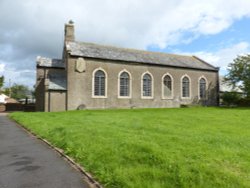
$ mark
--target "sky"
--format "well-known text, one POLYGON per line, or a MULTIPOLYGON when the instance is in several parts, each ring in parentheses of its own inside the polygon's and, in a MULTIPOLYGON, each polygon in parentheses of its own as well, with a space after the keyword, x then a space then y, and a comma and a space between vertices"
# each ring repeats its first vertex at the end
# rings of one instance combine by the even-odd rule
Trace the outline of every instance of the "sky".
POLYGON ((224 76, 227 72, 227 66, 239 55, 244 55, 250 53, 250 0, 211 0, 207 1, 195 0, 52 0, 0 0, 0 76, 5 75, 5 88, 16 83, 34 87, 36 76, 36 57, 41 56, 53 58, 61 58, 62 54, 64 35, 64 24, 71 20, 75 22, 75 36, 77 41, 88 42, 130 48, 178 54, 195 55, 215 66, 220 67, 220 74, 224 76))

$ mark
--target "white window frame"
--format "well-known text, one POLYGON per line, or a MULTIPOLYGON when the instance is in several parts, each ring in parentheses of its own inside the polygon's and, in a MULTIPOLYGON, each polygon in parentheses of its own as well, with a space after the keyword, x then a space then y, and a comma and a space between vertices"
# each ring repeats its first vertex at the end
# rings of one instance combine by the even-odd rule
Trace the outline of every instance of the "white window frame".
POLYGON ((108 85, 106 84, 108 84, 107 79, 108 81, 108 75, 107 73, 103 68, 99 67, 100 68, 96 68, 92 73, 92 98, 107 98, 108 85), (103 71, 105 75, 105 95, 103 96, 99 96, 95 95, 95 81, 94 83, 95 79, 95 73, 100 70, 103 71))
POLYGON ((200 100, 204 99, 202 100, 206 99, 205 100, 208 98, 207 93, 206 94, 205 98, 200 98, 200 81, 202 78, 205 79, 206 83, 206 90, 207 92, 208 87, 208 83, 207 79, 203 74, 200 78, 199 76, 198 83, 198 99, 200 100))
POLYGON ((191 76, 189 76, 186 74, 182 76, 180 80, 181 84, 179 85, 181 86, 180 89, 181 99, 191 99, 192 97, 191 98, 192 94, 192 89, 191 91, 192 85, 192 81, 190 77, 191 76), (189 80, 189 97, 183 97, 183 92, 182 87, 183 89, 183 81, 182 81, 184 77, 187 77, 189 80))
POLYGON ((148 71, 144 72, 141 76, 141 99, 153 99, 154 97, 154 78, 152 74, 148 71), (151 95, 153 96, 143 96, 143 78, 145 74, 149 74, 150 75, 152 80, 151 81, 151 85, 152 83, 151 88, 151 95))
POLYGON ((174 93, 174 80, 171 74, 167 73, 165 73, 162 77, 162 99, 173 99, 174 93), (164 95, 164 79, 167 75, 168 76, 171 78, 171 96, 169 96, 169 97, 164 95))
POLYGON ((123 70, 119 72, 118 77, 118 98, 123 99, 128 99, 132 98, 132 76, 130 72, 125 69, 123 69, 123 70), (129 76, 129 96, 120 96, 120 77, 123 72, 126 72, 129 76))

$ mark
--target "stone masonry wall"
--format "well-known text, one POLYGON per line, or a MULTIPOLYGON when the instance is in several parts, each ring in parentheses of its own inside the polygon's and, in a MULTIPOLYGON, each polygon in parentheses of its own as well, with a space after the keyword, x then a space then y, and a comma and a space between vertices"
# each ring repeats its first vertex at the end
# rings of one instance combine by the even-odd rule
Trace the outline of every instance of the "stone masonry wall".
POLYGON ((156 66, 126 62, 120 62, 85 58, 86 66, 86 71, 82 73, 75 71, 75 65, 77 58, 69 58, 67 64, 67 71, 68 75, 67 82, 68 87, 67 100, 67 110, 76 110, 78 107, 91 109, 110 108, 155 108, 178 107, 181 105, 196 104, 202 103, 209 106, 217 105, 217 72, 186 69, 160 66, 156 66), (92 98, 92 91, 93 71, 99 68, 103 69, 107 74, 107 98, 92 98), (128 99, 124 99, 118 98, 118 74, 123 70, 128 71, 132 77, 132 96, 128 99), (141 75, 146 72, 152 73, 153 79, 153 99, 141 99, 141 75), (162 99, 162 76, 167 73, 173 77, 173 99, 162 99), (181 97, 181 78, 185 75, 189 76, 191 80, 191 96, 188 100, 181 97), (207 90, 208 96, 206 101, 200 101, 198 96, 199 88, 198 90, 199 78, 203 76, 207 79, 207 90))

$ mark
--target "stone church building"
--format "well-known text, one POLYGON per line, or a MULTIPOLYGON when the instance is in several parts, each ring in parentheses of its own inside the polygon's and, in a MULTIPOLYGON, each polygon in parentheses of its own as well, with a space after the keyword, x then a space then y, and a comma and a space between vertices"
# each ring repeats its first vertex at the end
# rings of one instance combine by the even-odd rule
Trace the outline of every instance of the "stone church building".
POLYGON ((199 104, 209 106, 214 106, 218 104, 219 79, 218 74, 219 69, 205 62, 197 57, 145 51, 115 47, 75 41, 74 28, 74 24, 70 21, 65 27, 65 35, 62 59, 54 59, 37 57, 36 99, 36 111, 60 111, 82 109, 126 108, 156 108, 179 107, 182 105, 195 105, 199 104))

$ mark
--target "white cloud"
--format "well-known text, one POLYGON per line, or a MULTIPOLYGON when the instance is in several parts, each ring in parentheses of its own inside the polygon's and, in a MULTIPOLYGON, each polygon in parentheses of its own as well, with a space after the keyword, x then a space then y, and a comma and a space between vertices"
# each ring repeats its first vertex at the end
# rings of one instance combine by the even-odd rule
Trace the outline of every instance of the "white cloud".
POLYGON ((10 85, 17 84, 23 84, 30 87, 30 88, 34 88, 33 87, 35 83, 35 70, 22 70, 18 71, 10 70, 4 70, 3 74, 4 76, 4 83, 5 87, 9 87, 10 85))
POLYGON ((197 56, 209 63, 210 63, 215 66, 220 67, 221 71, 221 73, 225 73, 227 68, 228 64, 233 62, 234 59, 239 55, 245 55, 250 53, 250 44, 246 42, 240 42, 240 43, 229 46, 212 53, 213 52, 208 52, 202 51, 191 53, 186 52, 182 54, 192 54, 197 56))
POLYGON ((187 31, 196 34, 215 34, 220 32, 229 27, 235 19, 250 15, 250 1, 242 0, 212 0, 208 1, 192 0, 172 0, 168 1, 162 0, 149 0, 146 2, 143 0, 132 1, 112 0, 84 0, 86 1, 76 0, 69 1, 63 0, 47 0, 39 1, 25 0, 27 1, 17 0, 12 4, 6 0, 2 0, 1 11, 0 15, 3 19, 1 25, 5 25, 8 32, 4 32, 5 36, 6 40, 15 42, 27 46, 38 46, 29 38, 34 38, 42 45, 53 44, 52 47, 56 47, 63 42, 63 24, 71 18, 76 22, 76 31, 78 39, 102 43, 109 43, 124 46, 143 48, 153 44, 163 47, 173 44, 181 42, 183 33, 187 31), (10 16, 9 12, 17 12, 10 16), (17 18, 16 14, 20 15, 17 18))
MULTIPOLYGON (((240 19, 245 16, 250 16, 250 1, 242 0, 212 0, 208 1, 192 0, 125 0, 83 0, 85 1, 77 0, 35 0, 17 0, 13 1, 5 0, 0 0, 0 61, 5 62, 5 69, 19 72, 27 69, 31 71, 35 70, 35 57, 38 55, 60 58, 62 50, 63 40, 63 24, 72 18, 75 22, 76 39, 81 41, 94 42, 129 47, 145 49, 149 46, 154 45, 162 48, 173 45, 183 43, 189 43, 200 36, 207 35, 216 34, 228 28, 236 20, 240 19), (186 32, 191 33, 188 38, 184 37, 186 32)), ((216 55, 210 54, 211 58, 216 55)), ((19 76, 17 80, 22 80, 19 76)))
POLYGON ((0 63, 0 74, 2 74, 4 72, 5 68, 5 64, 4 63, 0 63))

